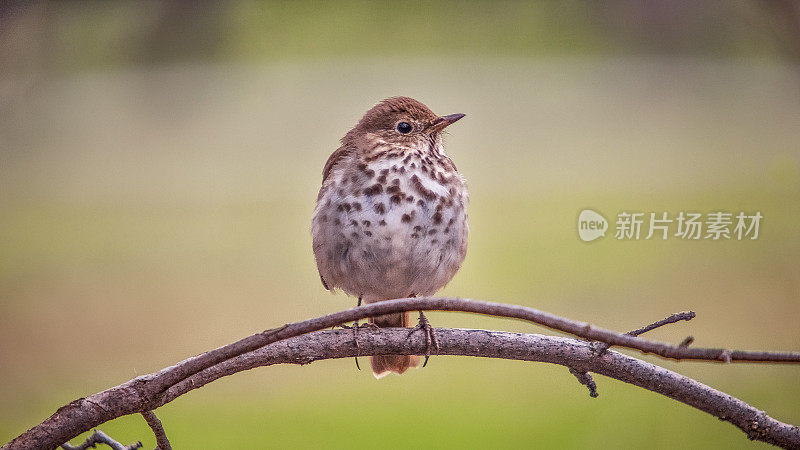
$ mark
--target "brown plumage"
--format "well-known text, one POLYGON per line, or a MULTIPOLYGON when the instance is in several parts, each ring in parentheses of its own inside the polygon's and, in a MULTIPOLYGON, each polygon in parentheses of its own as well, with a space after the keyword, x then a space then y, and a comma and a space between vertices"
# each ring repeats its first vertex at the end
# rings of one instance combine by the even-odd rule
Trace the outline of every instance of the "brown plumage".
MULTIPOLYGON (((439 117, 419 101, 406 97, 396 97, 385 100, 368 111, 354 128, 345 135, 339 148, 331 154, 323 169, 323 179, 312 221, 313 248, 323 287, 331 290, 340 289, 369 303, 418 295, 431 295, 448 283, 460 267, 466 254, 468 229, 466 219, 467 192, 465 182, 442 147, 442 130, 464 116, 460 114, 439 117)), ((372 357, 372 370, 378 378, 390 372, 402 373, 418 363, 416 356, 388 355, 372 357)), ((379 327, 408 327, 408 314, 393 314, 369 319, 379 327)))

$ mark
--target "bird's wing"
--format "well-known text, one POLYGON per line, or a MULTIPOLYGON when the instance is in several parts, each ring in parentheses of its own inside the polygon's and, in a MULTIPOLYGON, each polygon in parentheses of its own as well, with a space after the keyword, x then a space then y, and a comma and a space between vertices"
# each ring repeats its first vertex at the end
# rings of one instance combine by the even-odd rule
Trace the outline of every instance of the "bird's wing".
MULTIPOLYGON (((328 177, 336 165, 338 163, 345 157, 351 153, 352 149, 344 145, 333 152, 328 159, 323 169, 323 178, 322 182, 323 186, 320 192, 320 198, 322 194, 325 187, 325 183, 328 177)), ((320 271, 320 279, 324 288, 327 290, 334 290, 328 285, 320 271)))
POLYGON ((333 152, 328 159, 324 167, 323 172, 323 185, 332 171, 335 165, 340 161, 346 156, 351 153, 352 149, 349 147, 343 145, 333 152))
POLYGON ((320 279, 324 288, 329 291, 332 290, 327 284, 324 278, 320 272, 320 279))

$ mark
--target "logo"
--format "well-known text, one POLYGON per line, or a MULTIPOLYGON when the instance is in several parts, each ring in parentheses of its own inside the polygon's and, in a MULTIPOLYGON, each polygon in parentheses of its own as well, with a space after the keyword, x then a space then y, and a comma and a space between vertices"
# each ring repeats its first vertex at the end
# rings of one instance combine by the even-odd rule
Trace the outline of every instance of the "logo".
MULTIPOLYGON (((614 238, 618 240, 642 240, 677 238, 683 240, 710 240, 714 241, 729 240, 756 240, 759 236, 760 226, 763 216, 758 210, 751 214, 741 211, 737 214, 731 212, 715 211, 706 214, 683 211, 671 216, 667 211, 649 213, 622 211, 617 216, 614 238)), ((583 242, 590 242, 604 236, 609 226, 604 216, 590 208, 580 211, 578 219, 578 235, 583 242)))
POLYGON ((590 209, 586 209, 581 211, 578 218, 578 233, 581 240, 588 242, 592 241, 604 236, 608 228, 608 222, 602 215, 597 212, 590 209))

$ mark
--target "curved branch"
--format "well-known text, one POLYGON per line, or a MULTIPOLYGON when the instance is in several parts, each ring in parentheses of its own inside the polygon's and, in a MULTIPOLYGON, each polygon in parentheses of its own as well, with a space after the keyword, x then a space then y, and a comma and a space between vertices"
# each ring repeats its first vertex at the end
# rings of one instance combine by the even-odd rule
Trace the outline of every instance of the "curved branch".
MULTIPOLYGON (((772 418, 765 413, 734 397, 687 377, 650 363, 613 351, 598 353, 591 343, 570 338, 495 331, 436 328, 435 332, 440 346, 439 354, 520 360, 558 364, 581 371, 597 373, 653 391, 696 408, 735 425, 747 434, 749 438, 785 447, 800 447, 800 429, 772 418)), ((354 345, 352 333, 344 330, 321 331, 283 341, 227 361, 194 375, 171 388, 164 399, 167 402, 219 378, 257 367, 283 363, 306 364, 322 359, 353 357, 359 355, 410 354, 425 355, 426 342, 421 332, 409 338, 407 329, 368 329, 359 331, 359 350, 354 345)))
MULTIPOLYGON (((626 347, 672 359, 696 359, 722 361, 800 362, 800 353, 752 352, 717 349, 692 348, 651 341, 593 326, 587 323, 572 320, 527 307, 454 298, 412 298, 379 302, 265 331, 189 359, 155 373, 141 377, 84 399, 78 399, 60 408, 51 417, 9 443, 2 448, 52 448, 93 427, 119 416, 153 409, 171 400, 173 394, 198 381, 192 376, 208 369, 213 369, 221 363, 273 343, 355 320, 379 315, 418 310, 460 311, 525 320, 580 337, 618 346, 626 347)), ((580 365, 572 366, 576 371, 586 371, 580 365)))
POLYGON ((576 321, 528 307, 457 298, 409 298, 379 302, 268 330, 200 355, 193 359, 185 361, 153 382, 153 395, 158 395, 179 381, 223 361, 278 341, 349 322, 375 316, 417 310, 457 311, 524 320, 587 339, 598 341, 611 345, 630 348, 672 359, 694 359, 727 362, 739 361, 760 362, 787 362, 800 363, 800 353, 732 351, 726 349, 692 348, 651 341, 594 326, 585 322, 576 321))
MULTIPOLYGON (((687 377, 647 362, 610 350, 600 353, 588 342, 570 338, 483 330, 435 329, 440 346, 439 354, 511 359, 559 364, 581 371, 605 375, 661 394, 696 408, 735 425, 754 439, 785 447, 800 447, 800 429, 776 420, 740 400, 687 377)), ((145 398, 142 386, 157 380, 160 375, 179 366, 174 366, 129 382, 79 401, 85 414, 82 419, 101 423, 112 418, 158 407, 222 377, 257 367, 278 364, 305 364, 324 359, 387 354, 425 354, 425 340, 421 333, 415 333, 409 338, 407 329, 363 329, 358 333, 359 347, 355 346, 352 332, 347 330, 320 331, 281 341, 225 361, 195 374, 172 386, 158 399, 145 398)), ((44 441, 14 440, 6 448, 44 448, 56 445, 45 436, 39 436, 44 441)))

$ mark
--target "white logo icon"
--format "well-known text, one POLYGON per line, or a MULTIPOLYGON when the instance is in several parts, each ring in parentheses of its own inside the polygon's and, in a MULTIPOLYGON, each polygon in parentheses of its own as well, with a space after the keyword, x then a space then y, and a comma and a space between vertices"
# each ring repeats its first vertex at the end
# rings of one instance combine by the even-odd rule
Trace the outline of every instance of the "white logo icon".
POLYGON ((590 209, 586 209, 581 211, 578 218, 578 232, 580 239, 586 242, 590 242, 603 236, 608 228, 608 222, 602 215, 597 212, 590 209))

